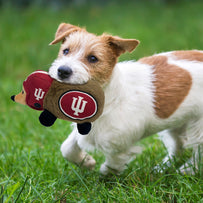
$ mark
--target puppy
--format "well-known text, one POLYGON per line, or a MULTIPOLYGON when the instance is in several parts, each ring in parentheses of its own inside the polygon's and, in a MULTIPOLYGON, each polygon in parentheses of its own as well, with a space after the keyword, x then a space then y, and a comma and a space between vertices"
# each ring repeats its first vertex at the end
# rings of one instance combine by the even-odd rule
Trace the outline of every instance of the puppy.
POLYGON ((168 150, 168 156, 163 160, 166 162, 186 147, 191 146, 195 152, 190 161, 196 162, 199 158, 198 146, 202 145, 203 139, 203 52, 194 50, 192 51, 176 51, 158 54, 135 61, 129 61, 117 63, 118 56, 126 52, 132 52, 140 42, 134 39, 123 39, 119 37, 106 34, 99 36, 89 33, 84 29, 73 25, 62 23, 59 26, 54 39, 50 44, 54 44, 62 42, 58 57, 53 63, 49 70, 49 74, 58 81, 74 84, 84 84, 90 79, 94 79, 100 83, 105 93, 105 104, 103 113, 92 125, 92 129, 89 134, 83 136, 79 134, 76 127, 64 142, 61 147, 62 155, 69 161, 86 168, 93 169, 96 163, 94 159, 84 151, 96 149, 102 151, 106 158, 105 162, 101 165, 100 172, 105 175, 112 172, 119 174, 125 169, 127 164, 134 158, 138 149, 133 145, 141 139, 159 132, 162 139, 168 150))

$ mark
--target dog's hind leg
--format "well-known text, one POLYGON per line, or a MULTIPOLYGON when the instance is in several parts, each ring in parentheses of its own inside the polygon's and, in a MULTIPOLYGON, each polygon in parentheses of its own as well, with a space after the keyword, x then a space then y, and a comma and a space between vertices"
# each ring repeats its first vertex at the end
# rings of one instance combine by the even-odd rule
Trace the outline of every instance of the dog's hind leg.
POLYGON ((61 146, 61 151, 64 158, 73 163, 74 163, 79 166, 82 167, 86 168, 91 170, 94 169, 96 162, 93 158, 81 149, 78 144, 77 137, 78 133, 76 129, 75 128, 66 140, 65 140, 61 146))
POLYGON ((192 121, 188 124, 187 132, 187 141, 185 144, 186 147, 192 147, 193 149, 193 154, 191 158, 184 164, 181 166, 179 170, 184 174, 186 173, 189 174, 196 174, 194 173, 198 170, 202 171, 203 170, 202 166, 203 168, 203 116, 202 118, 192 121))
POLYGON ((178 171, 179 171, 183 174, 186 174, 195 175, 196 171, 198 171, 198 170, 203 172, 203 144, 199 145, 198 145, 193 148, 193 154, 191 158, 185 163, 180 167, 178 171))
POLYGON ((155 170, 161 172, 167 168, 170 167, 173 160, 175 156, 181 155, 181 154, 183 151, 183 139, 185 138, 186 126, 185 124, 184 126, 183 126, 179 128, 169 130, 165 130, 159 133, 158 132, 159 137, 162 141, 167 149, 168 155, 163 159, 162 164, 157 165, 155 168, 155 170))

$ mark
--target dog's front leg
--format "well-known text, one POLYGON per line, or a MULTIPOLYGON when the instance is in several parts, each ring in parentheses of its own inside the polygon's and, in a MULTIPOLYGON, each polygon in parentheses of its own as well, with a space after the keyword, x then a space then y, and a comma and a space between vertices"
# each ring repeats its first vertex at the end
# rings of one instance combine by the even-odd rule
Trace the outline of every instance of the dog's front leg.
POLYGON ((95 166, 96 162, 92 157, 85 152, 79 147, 78 142, 77 136, 83 136, 78 134, 76 127, 69 136, 63 143, 61 146, 61 151, 63 156, 69 161, 76 164, 76 165, 87 168, 88 169, 93 170, 95 166))

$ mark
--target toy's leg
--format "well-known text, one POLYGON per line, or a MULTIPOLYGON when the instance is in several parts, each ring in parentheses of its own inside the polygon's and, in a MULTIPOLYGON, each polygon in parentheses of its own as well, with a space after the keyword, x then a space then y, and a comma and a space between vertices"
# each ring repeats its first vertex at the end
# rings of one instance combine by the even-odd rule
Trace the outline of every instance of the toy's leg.
POLYGON ((104 175, 112 174, 116 174, 118 175, 122 173, 126 168, 128 163, 134 159, 136 155, 136 154, 141 152, 141 147, 132 147, 126 151, 121 153, 109 154, 104 154, 106 155, 106 159, 104 163, 102 164, 100 168, 100 172, 104 175))
POLYGON ((61 151, 63 156, 69 161, 74 163, 79 166, 84 167, 91 170, 94 169, 96 162, 92 157, 85 152, 81 150, 82 149, 78 146, 77 139, 77 130, 75 129, 63 143, 61 146, 61 151))

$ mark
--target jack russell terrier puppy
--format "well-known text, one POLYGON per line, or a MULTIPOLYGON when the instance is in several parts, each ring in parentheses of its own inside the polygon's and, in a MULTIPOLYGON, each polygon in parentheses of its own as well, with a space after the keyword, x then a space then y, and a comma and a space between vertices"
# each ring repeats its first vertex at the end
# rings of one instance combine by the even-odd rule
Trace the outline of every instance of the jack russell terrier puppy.
POLYGON ((168 156, 163 160, 168 163, 170 159, 186 147, 191 146, 194 150, 194 155, 190 161, 195 163, 199 158, 199 154, 198 146, 201 146, 203 142, 203 52, 195 50, 191 51, 175 51, 158 54, 148 57, 144 57, 137 61, 129 61, 117 63, 118 56, 126 52, 132 52, 140 42, 134 39, 123 39, 119 37, 106 34, 99 36, 89 33, 85 29, 69 24, 63 23, 58 26, 54 41, 49 44, 54 44, 62 42, 58 57, 53 63, 48 73, 54 78, 59 81, 72 84, 85 84, 88 80, 93 79, 99 82, 103 89, 105 94, 105 104, 103 113, 92 125, 92 129, 89 134, 84 136, 79 134, 75 125, 72 132, 64 142, 61 147, 62 155, 69 161, 86 168, 93 169, 96 163, 94 159, 84 151, 87 150, 100 150, 104 154, 106 158, 105 162, 101 165, 100 172, 105 175, 113 172, 119 174, 125 169, 127 164, 135 158, 135 154, 139 150, 133 145, 141 139, 159 132, 162 139, 168 150, 168 156))

